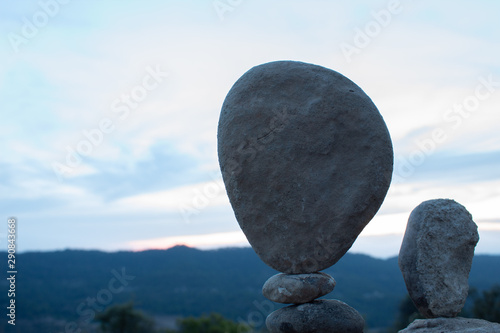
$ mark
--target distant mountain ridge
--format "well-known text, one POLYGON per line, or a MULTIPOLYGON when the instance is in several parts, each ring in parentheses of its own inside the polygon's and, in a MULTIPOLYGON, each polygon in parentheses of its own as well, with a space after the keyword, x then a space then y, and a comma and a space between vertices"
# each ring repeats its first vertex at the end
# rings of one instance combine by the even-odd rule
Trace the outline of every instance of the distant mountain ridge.
MULTIPOLYGON (((261 325, 269 312, 281 306, 265 299, 261 292, 262 285, 271 276, 277 272, 265 265, 250 248, 235 248, 205 251, 180 246, 165 250, 152 250, 140 252, 110 252, 71 250, 51 252, 35 252, 18 254, 16 262, 18 267, 16 300, 17 306, 17 327, 23 332, 59 332, 59 326, 66 321, 79 324, 89 322, 92 316, 112 304, 133 300, 137 307, 151 315, 164 316, 198 316, 204 313, 217 312, 231 319, 261 325)), ((388 327, 392 324, 397 313, 399 304, 407 292, 395 257, 385 260, 373 258, 365 255, 347 253, 337 264, 324 271, 335 278, 337 285, 333 292, 325 297, 342 300, 358 310, 364 317, 369 327, 388 327)), ((480 290, 488 289, 500 282, 500 256, 477 255, 474 259, 469 281, 470 286, 480 290)), ((7 290, 7 280, 2 279, 0 283, 2 290, 7 290)), ((7 298, 4 294, 2 301, 5 306, 7 298)))

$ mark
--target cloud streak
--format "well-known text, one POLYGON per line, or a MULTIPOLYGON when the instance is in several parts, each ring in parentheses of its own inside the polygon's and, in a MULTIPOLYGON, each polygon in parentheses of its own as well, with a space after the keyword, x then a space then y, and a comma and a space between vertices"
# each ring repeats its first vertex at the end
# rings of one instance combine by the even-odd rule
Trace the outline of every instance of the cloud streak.
MULTIPOLYGON (((499 4, 442 1, 438 4, 422 1, 401 2, 403 9, 348 62, 341 50, 341 43, 352 40, 357 28, 363 30, 374 18, 373 14, 388 10, 389 1, 337 3, 290 1, 267 2, 260 0, 242 3, 225 14, 222 22, 212 3, 150 1, 147 5, 130 2, 54 2, 61 4, 59 10, 28 42, 19 45, 19 53, 12 49, 7 35, 22 32, 25 17, 30 21, 41 8, 37 1, 14 3, 0 12, 0 59, 4 65, 0 69, 1 130, 5 138, 0 144, 4 156, 0 161, 0 211, 3 216, 16 216, 20 222, 20 250, 54 249, 67 247, 113 249, 125 249, 135 242, 198 235, 210 235, 235 232, 238 228, 220 180, 216 149, 216 128, 221 105, 232 84, 248 69, 263 62, 287 59, 315 63, 339 71, 361 86, 377 105, 388 125, 394 144, 397 170, 409 163, 413 170, 395 180, 379 214, 367 227, 354 250, 371 252, 376 240, 400 236, 410 211, 422 201, 442 197, 454 198, 469 209, 484 232, 494 234, 498 218, 500 146, 498 134, 500 95, 498 57, 500 46, 497 42, 499 4), (60 182, 54 172, 53 162, 65 165, 69 147, 76 153, 88 146, 83 141, 90 141, 92 149, 60 182), (142 99, 145 76, 157 67, 169 74, 142 99), (100 126, 102 119, 111 119, 115 128, 107 134, 100 126), (123 95, 136 96, 137 107, 131 107, 123 95), (445 133, 446 140, 435 140, 438 129, 445 133)), ((398 250, 397 241, 390 241, 384 251, 394 253, 398 250)), ((498 245, 485 241, 488 251, 500 253, 498 245)))

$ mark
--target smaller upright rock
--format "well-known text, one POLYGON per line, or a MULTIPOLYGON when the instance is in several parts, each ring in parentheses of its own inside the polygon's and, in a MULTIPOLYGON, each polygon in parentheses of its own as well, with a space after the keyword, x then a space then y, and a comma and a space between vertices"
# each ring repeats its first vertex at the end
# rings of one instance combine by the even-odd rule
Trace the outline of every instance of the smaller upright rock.
POLYGON ((272 301, 280 303, 292 303, 297 304, 306 303, 329 293, 334 289, 336 283, 334 279, 326 273, 318 272, 319 273, 299 274, 285 274, 281 273, 273 276, 266 281, 263 287, 263 295, 272 301))
POLYGON ((468 294, 468 278, 474 254, 474 249, 479 239, 477 225, 473 222, 471 214, 461 205, 453 200, 445 199, 437 199, 423 202, 413 210, 409 218, 399 257, 399 264, 410 296, 422 315, 428 318, 445 317, 454 317, 460 312, 464 305, 468 294))

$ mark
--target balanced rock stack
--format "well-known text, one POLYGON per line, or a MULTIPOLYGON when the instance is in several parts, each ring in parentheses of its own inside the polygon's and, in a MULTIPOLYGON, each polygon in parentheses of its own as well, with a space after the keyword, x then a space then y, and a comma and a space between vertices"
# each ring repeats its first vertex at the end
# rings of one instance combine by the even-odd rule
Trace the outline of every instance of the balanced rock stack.
POLYGON ((456 317, 464 306, 468 293, 468 278, 474 254, 474 249, 479 239, 477 228, 470 213, 461 205, 453 200, 445 199, 437 199, 423 202, 413 210, 409 218, 399 257, 399 264, 410 296, 420 313, 428 319, 415 321, 402 331, 406 333, 413 332, 425 333, 442 332, 500 332, 500 325, 477 319, 464 318, 456 317))
POLYGON ((272 313, 266 320, 266 325, 271 332, 284 332, 288 331, 307 332, 311 332, 326 331, 334 327, 341 332, 343 330, 339 328, 354 328, 361 333, 364 326, 364 321, 358 312, 344 303, 333 300, 324 300, 313 302, 316 298, 323 296, 332 291, 335 285, 335 281, 330 275, 323 273, 310 273, 308 274, 278 274, 270 278, 263 286, 263 292, 264 296, 273 301, 280 303, 292 303, 296 306, 287 307, 272 313), (325 315, 330 312, 336 314, 336 316, 331 316, 325 315))
POLYGON ((283 273, 272 277, 264 284, 263 294, 273 301, 294 304, 278 310, 268 316, 266 324, 271 332, 363 332, 364 321, 358 312, 343 302, 335 300, 315 300, 333 290, 335 282, 332 277, 319 271, 334 265, 347 251, 378 210, 386 195, 392 175, 393 159, 392 143, 385 123, 372 101, 357 85, 337 72, 315 65, 291 61, 278 61, 254 67, 242 76, 231 88, 222 107, 218 130, 218 149, 219 161, 226 189, 237 220, 252 247, 266 264, 283 273))
POLYGON ((364 320, 357 311, 343 302, 336 300, 314 300, 329 293, 334 289, 335 281, 331 276, 325 273, 293 274, 286 274, 280 273, 267 280, 263 287, 263 295, 274 302, 289 304, 293 303, 294 305, 275 311, 269 315, 266 321, 267 328, 272 332, 363 332, 364 320))

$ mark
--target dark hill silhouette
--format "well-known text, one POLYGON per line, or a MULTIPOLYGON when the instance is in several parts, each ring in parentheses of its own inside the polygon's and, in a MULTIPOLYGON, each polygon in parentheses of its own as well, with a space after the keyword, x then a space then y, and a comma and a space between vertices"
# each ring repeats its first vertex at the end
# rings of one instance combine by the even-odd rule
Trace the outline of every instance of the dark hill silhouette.
MULTIPOLYGON (((280 306, 265 299, 261 293, 262 284, 276 272, 261 261, 251 248, 238 248, 204 251, 181 246, 165 250, 152 250, 140 252, 110 252, 71 250, 51 252, 34 252, 18 254, 16 260, 18 271, 16 286, 17 321, 16 325, 20 332, 63 332, 59 327, 64 321, 89 321, 91 313, 98 313, 106 306, 133 300, 136 307, 150 315, 167 316, 198 316, 204 313, 217 312, 229 318, 261 325, 266 315, 280 306), (124 274, 126 286, 116 278, 124 274)), ((369 327, 389 327, 397 314, 399 302, 406 296, 406 289, 395 257, 385 260, 373 258, 365 255, 349 253, 335 265, 324 271, 333 276, 337 282, 335 290, 326 297, 342 300, 357 309, 365 318, 369 327)), ((491 288, 495 283, 500 283, 500 256, 477 255, 474 259, 469 281, 471 286, 480 291, 491 288)), ((7 290, 7 279, 0 282, 2 290, 7 290)), ((3 305, 7 300, 6 293, 3 294, 3 305)), ((5 260, 1 269, 6 271, 5 260)))

